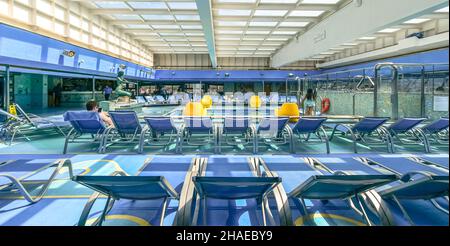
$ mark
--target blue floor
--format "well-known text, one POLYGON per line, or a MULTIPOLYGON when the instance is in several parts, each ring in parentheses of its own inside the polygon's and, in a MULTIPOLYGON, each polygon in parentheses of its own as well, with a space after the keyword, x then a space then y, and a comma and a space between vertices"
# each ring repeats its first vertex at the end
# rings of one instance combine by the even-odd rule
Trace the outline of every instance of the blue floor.
MULTIPOLYGON (((61 158, 69 158, 72 162, 75 174, 90 175, 107 175, 114 171, 121 170, 131 175, 148 176, 165 176, 179 193, 182 189, 186 174, 193 158, 198 157, 208 158, 208 168, 205 176, 253 176, 248 167, 248 161, 251 156, 190 155, 182 156, 122 155, 107 155, 0 155, 0 162, 15 160, 8 164, 20 170, 13 169, 10 173, 17 177, 23 177, 32 171, 21 167, 42 163, 48 163, 61 158)), ((0 185, 0 225, 16 226, 21 225, 36 225, 71 226, 76 225, 83 208, 93 191, 70 180, 67 171, 61 171, 42 200, 34 204, 30 204, 17 193, 11 192, 0 185)), ((288 192, 317 172, 310 169, 290 168, 294 166, 301 165, 305 157, 311 157, 323 160, 332 160, 336 163, 343 160, 360 156, 380 160, 393 160, 410 157, 411 155, 344 154, 330 155, 286 155, 280 156, 266 155, 260 156, 274 172, 283 178, 283 187, 288 192)), ((302 213, 298 202, 291 199, 289 203, 292 211, 292 219, 296 225, 319 225, 323 226, 344 225, 361 226, 366 224, 361 217, 353 212, 344 201, 332 201, 325 203, 323 201, 307 200, 308 216, 302 213)), ((208 225, 261 225, 260 210, 253 200, 226 201, 212 200, 208 204, 208 225)), ((158 225, 162 202, 158 200, 154 202, 119 200, 106 218, 104 225, 137 225, 141 226, 158 225)), ((402 205, 407 209, 416 225, 448 225, 448 215, 437 210, 427 201, 402 201, 402 205)), ((42 181, 50 174, 46 170, 25 179, 30 182, 25 187, 35 192, 40 186, 42 181)), ((170 201, 163 224, 169 226, 173 224, 178 205, 178 201, 170 201)), ((389 202, 389 207, 394 214, 396 225, 409 225, 395 204, 389 202)), ((97 218, 104 205, 105 198, 101 198, 95 205, 90 215, 88 224, 97 218)), ((414 155, 444 162, 449 158, 448 154, 414 155)), ((444 207, 448 208, 448 201, 439 201, 444 207)), ((270 202, 271 209, 276 212, 275 204, 270 202)))

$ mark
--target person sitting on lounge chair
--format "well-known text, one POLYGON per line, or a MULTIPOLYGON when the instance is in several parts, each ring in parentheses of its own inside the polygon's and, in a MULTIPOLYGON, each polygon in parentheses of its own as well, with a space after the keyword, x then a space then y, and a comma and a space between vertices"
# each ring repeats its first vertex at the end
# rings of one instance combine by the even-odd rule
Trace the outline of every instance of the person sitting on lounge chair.
POLYGON ((113 126, 113 122, 109 115, 107 113, 103 112, 100 110, 96 101, 90 101, 86 103, 86 110, 89 111, 94 112, 98 112, 100 116, 100 117, 107 126, 113 126))

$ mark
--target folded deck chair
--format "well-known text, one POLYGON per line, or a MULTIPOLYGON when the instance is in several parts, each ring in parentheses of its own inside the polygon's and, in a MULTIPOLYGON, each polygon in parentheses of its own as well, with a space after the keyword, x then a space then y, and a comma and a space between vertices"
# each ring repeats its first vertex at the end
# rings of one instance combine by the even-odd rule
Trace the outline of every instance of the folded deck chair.
POLYGON ((26 162, 22 163, 11 162, 1 165, 0 166, 0 194, 9 193, 16 193, 17 191, 30 203, 35 203, 41 200, 44 196, 52 183, 63 168, 68 167, 69 178, 73 178, 73 172, 70 160, 68 159, 61 159, 50 164, 46 163, 30 163, 26 162), (37 182, 30 177, 54 167, 55 169, 46 180, 42 180, 42 185, 35 196, 29 193, 31 192, 25 188, 29 182, 37 182), (24 170, 29 171, 29 173, 23 175, 24 170))
POLYGON ((403 145, 411 144, 413 145, 422 144, 424 147, 426 153, 430 152, 430 151, 426 135, 421 129, 416 127, 420 124, 427 119, 421 118, 403 118, 392 124, 386 128, 388 132, 391 137, 392 144, 391 145, 391 152, 394 153, 395 151, 395 139, 403 145))
POLYGON ((205 177, 195 176, 193 180, 198 196, 201 201, 203 225, 207 225, 207 198, 227 200, 256 199, 261 204, 264 227, 267 225, 266 218, 265 204, 268 194, 281 182, 281 178, 277 177, 205 177))
POLYGON ((158 200, 163 199, 163 204, 160 219, 160 225, 162 227, 169 198, 179 200, 179 195, 163 176, 116 176, 77 176, 73 177, 73 181, 92 189, 96 191, 91 197, 87 203, 83 211, 78 223, 79 226, 85 226, 91 210, 95 202, 100 194, 107 196, 107 200, 100 217, 95 220, 92 225, 95 226, 101 226, 105 219, 107 214, 112 208, 115 201, 120 199, 137 200, 158 200))
POLYGON ((296 124, 290 126, 292 130, 291 145, 290 143, 292 153, 295 153, 295 147, 296 139, 293 137, 297 136, 299 141, 306 144, 315 142, 311 140, 311 135, 315 135, 321 144, 325 142, 326 146, 326 153, 329 154, 330 152, 330 148, 328 138, 325 130, 323 127, 324 122, 328 119, 324 118, 300 118, 296 124))
MULTIPOLYGON (((289 197, 295 198, 299 199, 305 214, 309 214, 304 199, 325 200, 347 200, 354 211, 361 215, 368 225, 373 225, 364 207, 361 197, 362 194, 397 180, 397 176, 383 174, 370 169, 362 172, 352 172, 355 162, 347 163, 340 163, 339 168, 331 168, 319 161, 315 161, 313 166, 320 165, 322 170, 327 170, 331 175, 316 175, 312 176, 289 193, 289 197), (354 204, 352 199, 355 199, 359 206, 359 210, 354 204)), ((363 165, 365 164, 359 163, 357 169, 360 170, 363 165)))
POLYGON ((140 123, 136 112, 132 111, 110 111, 109 114, 114 124, 114 128, 110 128, 105 134, 105 140, 102 152, 105 152, 107 147, 117 144, 127 145, 130 144, 140 144, 140 137, 143 131, 143 129, 140 123))
POLYGON ((415 224, 405 209, 401 204, 399 200, 403 199, 408 200, 430 200, 435 207, 448 215, 448 210, 443 208, 440 204, 434 200, 437 198, 444 197, 448 203, 449 185, 449 179, 448 172, 431 166, 422 164, 406 158, 383 158, 373 157, 369 158, 361 158, 362 161, 370 165, 377 165, 401 177, 400 180, 402 184, 385 189, 378 192, 383 199, 392 199, 399 207, 405 218, 413 225, 415 224))
POLYGON ((142 153, 145 143, 146 137, 148 140, 147 144, 151 146, 166 146, 173 142, 173 138, 177 139, 176 140, 176 144, 178 145, 179 138, 178 137, 178 129, 174 126, 170 117, 145 117, 144 119, 147 125, 144 127, 143 132, 140 139, 139 153, 142 153), (163 140, 164 136, 168 136, 168 140, 163 140))
POLYGON ((31 135, 37 134, 41 132, 48 131, 54 132, 66 136, 64 131, 65 127, 70 127, 70 124, 68 124, 61 119, 56 118, 58 117, 47 118, 43 118, 34 115, 28 114, 18 105, 14 104, 19 115, 13 115, 1 109, 0 110, 0 115, 6 119, 3 123, 1 128, 2 132, 1 138, 10 145, 13 143, 14 139, 19 135, 26 139, 26 140, 31 141, 31 135))
POLYGON ((287 127, 288 126, 289 118, 287 117, 280 117, 278 118, 273 117, 269 118, 263 118, 259 123, 256 128, 256 136, 254 148, 254 152, 255 154, 259 152, 259 143, 261 142, 265 143, 269 140, 271 144, 281 145, 286 144, 290 144, 290 141, 292 134, 291 128, 287 127))
POLYGON ((382 125, 387 122, 390 118, 382 118, 366 117, 357 123, 353 125, 339 124, 335 125, 329 140, 332 141, 336 133, 339 132, 345 135, 350 135, 353 143, 354 151, 356 153, 358 152, 357 147, 357 142, 360 141, 367 144, 385 144, 388 152, 392 152, 392 144, 391 137, 387 130, 382 125), (377 137, 369 137, 374 135, 377 137))
POLYGON ((182 153, 182 149, 185 141, 187 145, 202 146, 208 144, 214 144, 214 152, 217 152, 217 130, 212 121, 211 117, 185 117, 184 122, 180 129, 179 128, 180 133, 179 134, 180 138, 178 142, 178 153, 182 153), (201 141, 194 141, 193 139, 196 134, 201 141))
POLYGON ((231 146, 236 145, 246 145, 252 142, 254 148, 256 134, 256 130, 255 126, 251 122, 251 118, 226 117, 223 125, 218 129, 219 133, 218 140, 218 151, 220 152, 222 147, 222 143, 225 141, 226 144, 231 146), (236 141, 236 136, 242 136, 239 139, 244 141, 236 141))
POLYGON ((69 111, 64 114, 64 120, 70 122, 73 128, 66 137, 64 147, 63 153, 66 154, 69 143, 99 143, 98 151, 100 154, 103 150, 105 139, 106 133, 111 130, 111 127, 106 127, 103 121, 100 117, 99 113, 95 112, 81 111, 69 111), (88 137, 84 136, 88 134, 88 137))
POLYGON ((428 146, 429 152, 431 149, 431 144, 444 145, 449 145, 449 119, 447 118, 442 118, 440 119, 435 121, 419 129, 425 133, 426 139, 425 144, 429 145, 428 146))

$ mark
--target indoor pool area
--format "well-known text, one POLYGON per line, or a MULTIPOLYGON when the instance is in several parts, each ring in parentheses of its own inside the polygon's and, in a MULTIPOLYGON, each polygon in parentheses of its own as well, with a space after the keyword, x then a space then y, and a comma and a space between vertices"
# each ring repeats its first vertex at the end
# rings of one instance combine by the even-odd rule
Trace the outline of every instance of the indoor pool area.
POLYGON ((448 0, 207 0, 101 1, 29 0, 0 0, 0 233, 5 227, 36 226, 60 227, 65 226, 147 226, 169 228, 211 228, 346 227, 374 226, 381 227, 449 227, 449 45, 448 0))

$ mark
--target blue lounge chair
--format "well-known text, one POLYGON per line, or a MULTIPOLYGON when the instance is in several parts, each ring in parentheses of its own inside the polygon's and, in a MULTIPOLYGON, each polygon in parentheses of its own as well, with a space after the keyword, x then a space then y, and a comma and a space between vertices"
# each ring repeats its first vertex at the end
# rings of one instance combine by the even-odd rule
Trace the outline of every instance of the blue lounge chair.
POLYGON ((230 146, 239 145, 246 145, 250 143, 254 144, 253 145, 253 149, 255 148, 255 144, 256 130, 255 126, 251 122, 251 118, 241 118, 235 117, 229 118, 225 118, 223 126, 218 129, 219 134, 218 139, 218 149, 219 153, 221 152, 222 144, 225 138, 226 144, 230 146), (236 141, 236 136, 242 136, 245 141, 236 141))
POLYGON ((448 147, 449 143, 449 119, 447 118, 442 118, 440 119, 435 121, 425 126, 420 129, 425 134, 426 138, 425 144, 429 145, 428 146, 428 150, 431 151, 431 144, 442 145, 444 145, 448 147))
POLYGON ((415 145, 420 144, 424 146, 425 152, 429 153, 430 151, 428 141, 426 136, 424 132, 419 128, 416 127, 427 119, 424 118, 403 118, 392 124, 386 128, 391 138, 392 143, 391 148, 391 152, 394 153, 395 151, 395 139, 403 145, 408 145, 406 144, 415 145))
POLYGON ((448 170, 449 168, 449 159, 448 155, 445 157, 437 157, 425 156, 415 157, 411 157, 411 159, 417 162, 422 163, 428 165, 434 165, 448 170))
POLYGON ((292 134, 291 128, 288 125, 289 117, 282 117, 276 118, 270 117, 272 118, 263 118, 259 123, 256 128, 256 136, 254 148, 254 154, 259 152, 259 142, 265 143, 269 142, 271 144, 281 145, 286 144, 290 144, 290 141, 292 134))
POLYGON ((16 193, 17 191, 30 203, 35 203, 40 201, 44 196, 52 183, 63 168, 68 168, 69 177, 73 178, 73 172, 70 160, 68 159, 62 159, 51 163, 36 163, 20 162, 10 161, 0 166, 0 188, 2 195, 6 192, 11 193, 16 193), (48 178, 45 180, 33 180, 31 177, 50 168, 55 168, 48 178), (35 184, 38 181, 42 183, 36 195, 32 195, 26 187, 30 182, 35 184), (24 170, 28 171, 28 174, 23 175, 24 170))
POLYGON ((146 117, 144 119, 147 124, 142 133, 140 141, 139 152, 142 154, 145 143, 146 137, 148 140, 146 144, 156 146, 166 146, 172 143, 175 136, 177 146, 179 140, 178 131, 175 126, 174 126, 170 117, 146 117), (163 142, 162 138, 168 135, 168 140, 163 142))
POLYGON ((179 130, 180 132, 179 134, 180 138, 178 142, 178 153, 182 153, 183 147, 184 142, 189 145, 197 146, 201 146, 209 144, 214 144, 214 152, 217 152, 217 130, 212 121, 211 117, 184 117, 184 123, 179 130), (201 140, 194 140, 194 135, 198 135, 201 140), (206 140, 204 139, 206 134, 206 140))
POLYGON ((323 127, 323 125, 327 119, 325 118, 300 118, 298 122, 294 125, 289 127, 293 128, 292 129, 291 140, 291 152, 295 154, 295 147, 296 139, 294 139, 294 136, 297 136, 299 141, 303 143, 316 143, 311 140, 311 135, 315 135, 321 144, 325 142, 326 146, 326 153, 329 154, 330 150, 329 141, 325 130, 323 127))
POLYGON ((73 177, 73 181, 92 189, 96 191, 90 198, 83 211, 78 223, 79 226, 85 226, 91 210, 95 202, 100 194, 107 196, 107 200, 100 217, 94 221, 92 225, 97 226, 101 226, 105 219, 107 214, 113 207, 115 201, 120 199, 137 200, 158 200, 163 199, 163 205, 160 220, 160 224, 162 227, 169 198, 179 200, 179 195, 163 176, 119 176, 117 172, 113 176, 77 176, 73 177))
POLYGON ((448 215, 448 210, 442 207, 435 199, 437 198, 444 197, 448 204, 449 182, 448 169, 447 171, 427 165, 422 164, 406 158, 387 158, 372 157, 368 158, 361 158, 361 161, 369 165, 375 165, 383 168, 388 171, 402 177, 400 179, 402 184, 393 186, 378 192, 383 199, 392 199, 398 206, 407 220, 414 226, 414 222, 400 202, 399 199, 412 200, 430 200, 435 207, 448 215))
POLYGON ((109 114, 113 122, 115 127, 109 129, 105 134, 105 141, 102 152, 106 152, 106 148, 114 144, 139 144, 140 146, 140 141, 143 130, 138 118, 136 112, 132 111, 110 111, 109 114))
POLYGON ((356 124, 352 126, 344 124, 339 124, 335 125, 329 140, 332 141, 336 133, 339 132, 345 135, 350 135, 352 140, 355 153, 358 153, 357 146, 357 141, 362 141, 363 143, 375 145, 378 144, 385 144, 387 147, 387 151, 390 152, 392 151, 392 143, 390 135, 387 131, 382 125, 387 122, 390 118, 382 118, 366 117, 356 124), (369 138, 367 137, 372 135, 376 134, 376 138, 369 138))
POLYGON ((397 175, 383 174, 369 168, 365 170, 360 170, 364 165, 361 163, 350 162, 340 163, 336 169, 330 167, 315 159, 310 159, 309 164, 322 174, 325 169, 328 173, 321 175, 313 175, 288 194, 290 197, 299 199, 305 214, 309 214, 304 199, 327 200, 347 200, 351 208, 357 213, 366 221, 367 225, 373 225, 365 208, 361 199, 362 194, 397 180, 397 175), (359 210, 353 202, 353 199, 359 204, 359 210), (353 165, 357 165, 356 169, 353 165), (355 169, 359 172, 354 172, 355 169))
POLYGON ((98 142, 99 144, 98 151, 100 154, 103 150, 105 139, 106 133, 111 130, 111 127, 106 127, 104 123, 100 117, 99 113, 95 112, 79 111, 69 111, 64 114, 64 120, 70 122, 73 128, 70 131, 66 137, 64 147, 63 153, 66 154, 69 143, 87 143, 98 142), (84 137, 87 133, 90 137, 84 137))
POLYGON ((197 176, 192 179, 201 202, 202 210, 203 225, 207 225, 206 213, 207 215, 207 198, 226 200, 256 199, 261 203, 264 227, 267 225, 266 220, 265 204, 268 194, 281 182, 281 178, 277 177, 201 177, 197 176))
POLYGON ((0 114, 5 120, 2 124, 1 131, 2 129, 1 136, 2 140, 10 145, 11 145, 18 135, 22 137, 28 141, 31 141, 31 137, 39 134, 41 135, 45 133, 50 134, 56 133, 65 136, 66 134, 65 129, 68 129, 71 125, 66 122, 64 122, 62 118, 54 117, 43 118, 32 114, 27 114, 18 104, 13 104, 15 107, 18 115, 13 115, 1 109, 0 110, 0 114))

